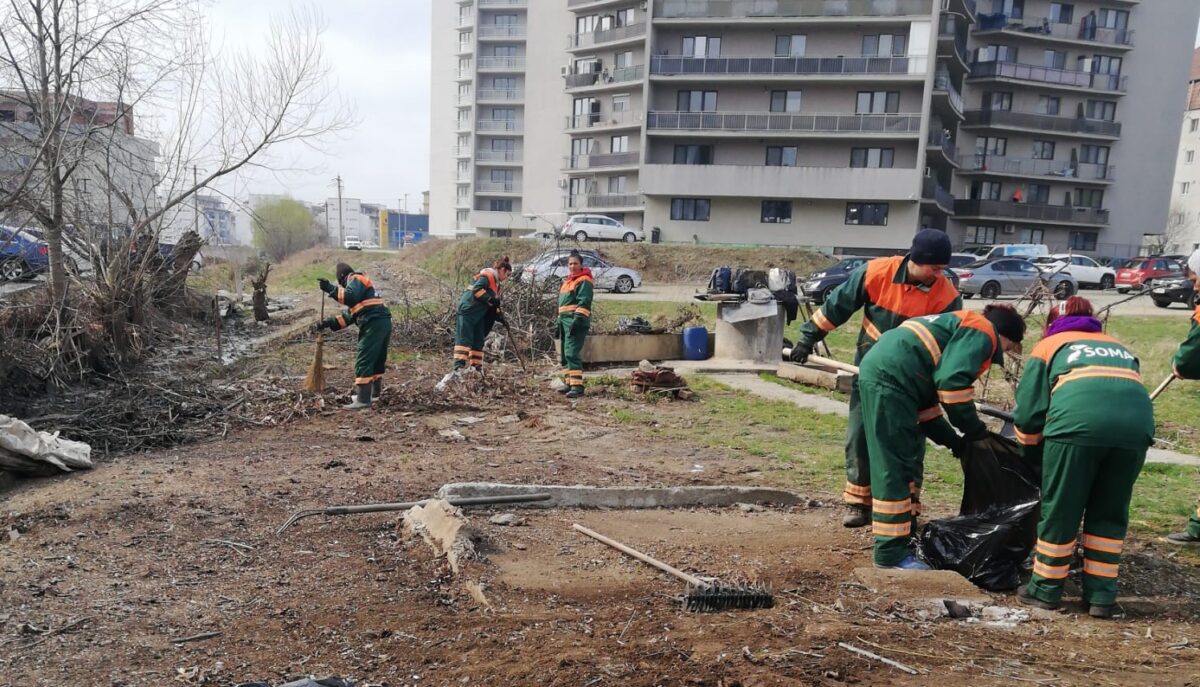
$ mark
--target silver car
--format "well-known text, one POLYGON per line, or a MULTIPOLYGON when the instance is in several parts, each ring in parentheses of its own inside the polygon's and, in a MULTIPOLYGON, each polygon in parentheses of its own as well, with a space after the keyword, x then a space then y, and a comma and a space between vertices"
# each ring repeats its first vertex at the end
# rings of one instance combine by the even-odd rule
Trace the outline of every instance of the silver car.
POLYGON ((1021 258, 1000 258, 974 262, 957 270, 959 278, 959 288, 965 298, 971 298, 978 294, 985 299, 996 299, 1003 295, 1020 296, 1026 293, 1037 281, 1047 278, 1053 294, 1058 298, 1066 298, 1078 292, 1078 283, 1072 274, 1066 270, 1045 276, 1033 263, 1021 258))
MULTIPOLYGON (((591 269, 597 289, 611 290, 617 293, 626 294, 641 286, 642 280, 640 273, 634 270, 616 266, 593 254, 583 253, 582 258, 584 267, 591 269)), ((528 280, 537 283, 560 283, 568 276, 567 255, 550 255, 524 266, 521 281, 528 280)))

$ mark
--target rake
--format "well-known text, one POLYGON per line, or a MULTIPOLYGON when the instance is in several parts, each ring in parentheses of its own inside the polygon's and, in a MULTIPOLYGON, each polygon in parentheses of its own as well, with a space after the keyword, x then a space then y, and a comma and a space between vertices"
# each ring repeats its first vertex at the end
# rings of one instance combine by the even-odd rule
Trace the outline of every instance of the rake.
POLYGON ((689 584, 684 600, 686 609, 695 612, 716 612, 734 609, 754 609, 773 608, 774 599, 769 589, 761 585, 728 585, 715 580, 708 581, 686 573, 654 558, 578 524, 573 524, 573 528, 579 532, 677 578, 689 584))

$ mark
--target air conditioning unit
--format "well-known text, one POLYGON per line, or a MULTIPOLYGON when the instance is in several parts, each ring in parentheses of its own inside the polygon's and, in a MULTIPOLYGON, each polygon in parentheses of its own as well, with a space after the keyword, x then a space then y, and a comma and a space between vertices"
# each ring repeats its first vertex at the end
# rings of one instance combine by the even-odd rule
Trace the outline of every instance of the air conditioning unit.
POLYGON ((1003 227, 1002 233, 1006 235, 1010 235, 1015 234, 1015 228, 1011 225, 1007 225, 1003 227))
POLYGON ((558 180, 558 187, 561 188, 566 188, 568 184, 568 180, 564 178, 562 178, 558 180))
POLYGON ((560 68, 560 75, 565 77, 571 74, 571 69, 572 69, 570 65, 565 65, 560 68))

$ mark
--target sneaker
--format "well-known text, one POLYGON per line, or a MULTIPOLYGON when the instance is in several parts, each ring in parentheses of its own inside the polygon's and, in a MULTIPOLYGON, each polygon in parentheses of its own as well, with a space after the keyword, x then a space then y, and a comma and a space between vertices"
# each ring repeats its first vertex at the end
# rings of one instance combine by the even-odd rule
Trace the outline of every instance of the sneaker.
POLYGON ((570 399, 574 399, 581 398, 585 395, 584 387, 580 386, 572 386, 565 394, 566 398, 570 399))
POLYGON ((865 506, 857 505, 848 505, 846 514, 843 518, 842 525, 847 528, 861 528, 871 523, 871 509, 865 506))
POLYGON ((892 566, 883 566, 876 564, 875 567, 882 569, 891 569, 911 571, 930 571, 932 568, 912 554, 910 554, 896 565, 892 566))
POLYGON ((1114 617, 1116 613, 1116 608, 1115 604, 1103 605, 1090 604, 1088 613, 1090 617, 1101 619, 1110 619, 1114 617))
POLYGON ((1021 604, 1044 610, 1054 611, 1060 607, 1060 603, 1053 603, 1044 601, 1032 595, 1028 590, 1028 586, 1023 586, 1018 589, 1017 598, 1021 604))
POLYGON ((1195 546, 1200 545, 1200 537, 1193 535, 1188 532, 1181 532, 1168 534, 1164 541, 1172 544, 1186 546, 1195 546))

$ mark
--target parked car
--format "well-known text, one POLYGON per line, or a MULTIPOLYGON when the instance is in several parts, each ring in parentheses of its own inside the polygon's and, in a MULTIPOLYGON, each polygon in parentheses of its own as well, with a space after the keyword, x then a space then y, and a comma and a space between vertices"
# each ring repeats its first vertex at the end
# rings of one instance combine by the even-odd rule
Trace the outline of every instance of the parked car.
POLYGON ((1104 266, 1111 267, 1114 271, 1126 266, 1134 259, 1130 258, 1109 257, 1097 257, 1097 262, 1104 266))
POLYGON ((38 274, 49 271, 49 246, 27 230, 0 226, 0 282, 17 281, 30 278, 38 274))
POLYGON ((1049 248, 1044 244, 997 244, 990 246, 982 246, 971 250, 982 259, 993 259, 1003 257, 1020 257, 1031 258, 1050 254, 1049 248))
POLYGON ((995 299, 1003 295, 1020 295, 1025 293, 1039 280, 1047 281, 1056 298, 1066 298, 1078 292, 1078 284, 1072 274, 1066 270, 1051 274, 1044 274, 1030 261, 1017 258, 1002 258, 990 260, 981 260, 958 271, 960 282, 959 288, 965 298, 972 298, 977 294, 987 299, 995 299))
POLYGON ((961 268, 978 261, 981 258, 977 255, 972 253, 952 253, 950 260, 949 267, 953 269, 961 268))
POLYGON ((1181 271, 1182 267, 1177 262, 1161 257, 1134 258, 1128 265, 1117 270, 1116 275, 1116 286, 1119 293, 1125 294, 1132 290, 1142 290, 1148 281, 1160 277, 1172 276, 1174 272, 1181 271))
POLYGON ((1067 254, 1034 257, 1031 262, 1044 272, 1051 273, 1064 269, 1069 270, 1081 287, 1092 287, 1102 289, 1111 289, 1115 285, 1116 273, 1115 269, 1100 264, 1095 260, 1086 256, 1067 254))
POLYGON ((1177 274, 1153 279, 1147 286, 1151 299, 1157 307, 1166 308, 1175 303, 1185 304, 1189 308, 1195 308, 1197 304, 1197 295, 1192 284, 1181 271, 1177 274))
MULTIPOLYGON (((838 262, 822 271, 810 274, 807 281, 800 285, 800 290, 804 296, 809 297, 815 304, 823 304, 829 295, 834 289, 847 281, 851 272, 874 258, 870 257, 853 256, 843 258, 838 262)), ((959 278, 954 270, 946 269, 944 273, 954 287, 958 288, 959 278)))
MULTIPOLYGON (((584 267, 591 269, 596 288, 626 294, 642 285, 642 275, 635 270, 616 266, 592 252, 581 252, 584 267)), ((524 278, 530 279, 534 283, 559 284, 568 276, 567 262, 569 253, 548 256, 527 265, 523 269, 524 278)))
POLYGON ((530 240, 537 241, 544 244, 552 244, 556 242, 557 238, 555 233, 553 232, 542 230, 544 231, 535 231, 524 235, 520 237, 523 240, 530 240))
POLYGON ((563 238, 573 238, 577 241, 598 240, 618 240, 630 243, 645 240, 645 234, 641 229, 633 227, 627 227, 618 221, 603 215, 576 215, 569 218, 562 228, 560 233, 563 238))
POLYGON ((348 250, 357 250, 361 251, 363 247, 361 240, 357 237, 345 237, 343 243, 343 247, 348 250))

